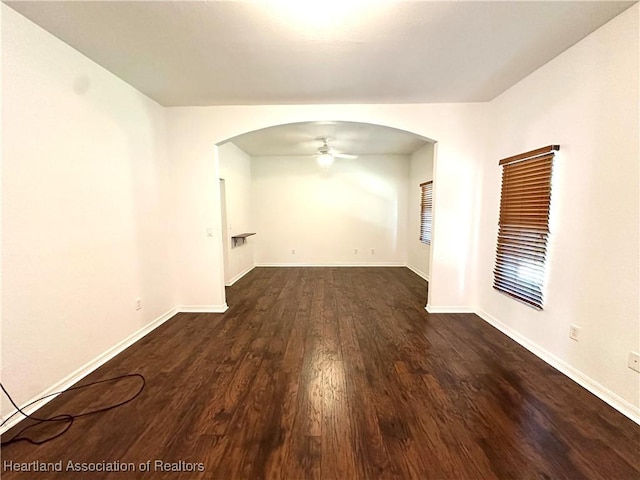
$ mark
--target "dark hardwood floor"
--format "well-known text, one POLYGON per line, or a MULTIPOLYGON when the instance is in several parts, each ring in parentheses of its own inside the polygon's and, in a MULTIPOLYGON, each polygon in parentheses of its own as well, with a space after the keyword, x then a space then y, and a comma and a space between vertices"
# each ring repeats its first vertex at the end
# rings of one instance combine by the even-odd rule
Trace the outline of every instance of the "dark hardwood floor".
MULTIPOLYGON (((426 314, 424 307, 428 284, 405 268, 257 268, 227 291, 230 308, 225 314, 179 314, 83 380, 81 384, 125 373, 140 372, 146 376, 146 389, 132 402, 115 410, 76 420, 65 435, 40 447, 18 442, 2 450, 3 479, 131 478, 176 479, 431 479, 640 479, 640 427, 471 314, 426 314), (69 460, 77 463, 132 462, 135 472, 66 472, 69 460), (37 462, 63 462, 62 473, 7 472, 6 462, 37 462), (182 472, 164 472, 154 469, 156 460, 175 464, 182 472), (205 472, 184 472, 188 464, 202 463, 205 472), (140 472, 140 463, 151 461, 151 473, 140 472)), ((39 416, 86 411, 120 400, 138 388, 135 378, 113 385, 103 384, 59 397, 37 412, 39 416)))

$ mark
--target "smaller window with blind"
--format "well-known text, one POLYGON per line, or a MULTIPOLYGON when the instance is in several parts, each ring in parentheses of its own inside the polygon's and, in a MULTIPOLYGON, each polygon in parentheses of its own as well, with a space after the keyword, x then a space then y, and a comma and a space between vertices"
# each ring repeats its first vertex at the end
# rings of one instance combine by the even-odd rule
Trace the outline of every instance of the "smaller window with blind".
POLYGON ((500 160, 499 165, 503 166, 498 238, 494 276, 494 288, 503 293, 538 310, 543 308, 543 287, 549 227, 549 218, 552 169, 555 153, 560 146, 552 145, 500 160))
POLYGON ((420 228, 420 242, 431 245, 432 233, 432 210, 433 188, 433 181, 429 181, 424 183, 420 184, 421 190, 421 205, 420 228))

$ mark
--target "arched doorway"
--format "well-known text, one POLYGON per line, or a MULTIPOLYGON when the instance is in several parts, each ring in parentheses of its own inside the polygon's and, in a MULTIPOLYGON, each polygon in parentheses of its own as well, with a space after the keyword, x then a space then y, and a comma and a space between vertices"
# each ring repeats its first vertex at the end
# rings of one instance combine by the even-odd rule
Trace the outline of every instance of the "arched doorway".
POLYGON ((428 281, 432 248, 420 241, 420 184, 433 179, 434 141, 411 132, 377 124, 341 121, 313 121, 275 125, 234 136, 217 144, 215 157, 221 185, 221 241, 225 285, 229 287, 255 266, 406 266, 428 281), (324 146, 337 155, 330 167, 322 168, 316 162, 324 146), (258 233, 255 237, 243 238, 249 233, 258 233))

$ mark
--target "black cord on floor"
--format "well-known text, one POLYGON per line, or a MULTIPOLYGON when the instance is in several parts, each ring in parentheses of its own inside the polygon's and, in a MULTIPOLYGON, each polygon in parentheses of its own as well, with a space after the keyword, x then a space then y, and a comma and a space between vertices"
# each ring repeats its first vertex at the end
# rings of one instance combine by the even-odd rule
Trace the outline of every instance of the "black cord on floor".
POLYGON ((11 403, 15 407, 17 411, 2 422, 1 427, 14 416, 19 413, 26 417, 36 422, 22 429, 10 439, 0 444, 3 447, 16 442, 23 441, 36 445, 41 445, 61 436, 70 429, 75 419, 111 410, 126 404, 132 401, 140 395, 144 388, 146 383, 144 376, 135 372, 134 374, 127 374, 68 388, 67 390, 52 393, 39 398, 33 401, 21 408, 16 404, 3 385, 0 382, 0 387, 11 403), (133 377, 139 378, 142 382, 138 391, 131 397, 119 403, 105 407, 80 414, 75 415, 67 414, 62 414, 46 418, 40 418, 25 412, 24 409, 35 403, 52 396, 59 395, 103 383, 115 381, 133 377), (58 433, 42 440, 36 440, 22 435, 29 430, 46 422, 57 422, 66 423, 64 429, 58 433))

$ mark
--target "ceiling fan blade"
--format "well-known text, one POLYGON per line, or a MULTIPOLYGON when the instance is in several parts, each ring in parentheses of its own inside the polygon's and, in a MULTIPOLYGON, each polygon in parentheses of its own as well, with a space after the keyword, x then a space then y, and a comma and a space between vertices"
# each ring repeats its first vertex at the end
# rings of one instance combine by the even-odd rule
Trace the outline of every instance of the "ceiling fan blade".
POLYGON ((339 153, 333 153, 333 156, 337 158, 350 159, 355 159, 359 157, 356 155, 347 154, 339 153))

